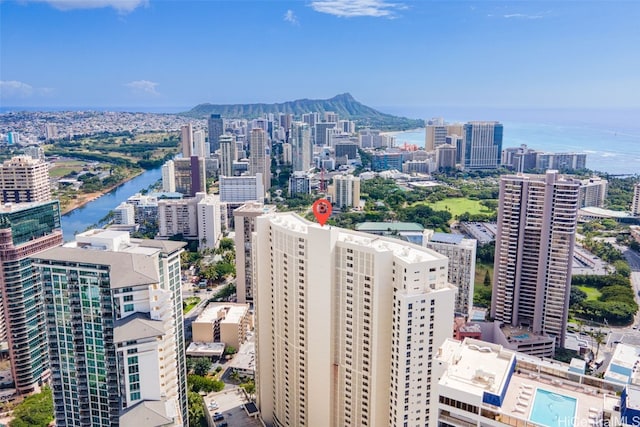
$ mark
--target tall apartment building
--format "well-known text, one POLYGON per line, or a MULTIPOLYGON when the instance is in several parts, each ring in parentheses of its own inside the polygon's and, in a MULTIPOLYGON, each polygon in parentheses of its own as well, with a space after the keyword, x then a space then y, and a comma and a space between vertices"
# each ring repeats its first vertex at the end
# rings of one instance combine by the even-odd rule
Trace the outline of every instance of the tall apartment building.
POLYGON ((462 235, 458 234, 440 233, 434 233, 432 229, 423 231, 423 246, 433 250, 449 258, 448 270, 448 281, 457 287, 457 291, 455 301, 455 312, 457 316, 461 316, 468 317, 471 313, 473 302, 477 241, 474 239, 467 239, 462 235))
POLYGON ((193 156, 189 158, 179 158, 173 160, 175 184, 175 191, 179 192, 188 197, 192 197, 199 192, 206 192, 206 170, 204 158, 203 158, 193 156))
POLYGON ((297 194, 311 194, 311 178, 309 174, 305 172, 301 171, 294 171, 290 176, 288 186, 288 192, 289 196, 294 196, 297 194))
POLYGON ((135 225, 135 206, 131 204, 126 202, 121 202, 113 211, 113 223, 119 225, 135 225))
POLYGON ((608 180, 596 176, 580 181, 578 208, 594 206, 595 207, 602 207, 606 198, 608 185, 608 180))
POLYGON ((314 129, 314 145, 322 147, 328 145, 328 141, 327 130, 332 129, 337 127, 337 122, 321 122, 315 124, 314 129))
POLYGON ((579 181, 561 177, 557 171, 551 170, 544 175, 510 175, 501 177, 496 242, 491 313, 493 318, 507 325, 527 327, 535 334, 555 337, 557 346, 563 346, 568 314, 572 261, 577 220, 579 181))
POLYGON ((254 128, 251 133, 250 139, 249 174, 254 175, 261 174, 265 191, 269 191, 271 180, 271 160, 269 143, 267 134, 261 128, 254 128))
POLYGON ((256 202, 252 202, 243 205, 234 210, 235 239, 236 255, 235 261, 236 267, 236 289, 237 299, 239 303, 253 303, 254 287, 254 255, 252 241, 253 234, 256 230, 256 218, 259 216, 276 212, 275 206, 271 205, 266 205, 256 202))
POLYGON ((200 249, 216 247, 221 237, 221 217, 219 195, 208 195, 204 193, 196 193, 195 197, 183 199, 166 199, 158 201, 157 207, 158 237, 167 238, 180 234, 186 239, 197 239, 200 249))
POLYGON ((469 170, 495 169, 499 167, 501 163, 503 131, 503 125, 498 122, 482 122, 476 121, 466 123, 463 128, 464 144, 463 163, 464 169, 469 170))
POLYGON ((175 165, 173 160, 169 160, 161 167, 162 179, 162 190, 166 192, 175 192, 176 190, 175 165))
POLYGON ((352 175, 337 175, 333 177, 333 184, 328 188, 332 198, 332 203, 341 208, 344 207, 348 208, 355 207, 359 207, 360 203, 360 178, 352 175))
POLYGON ((220 159, 220 176, 231 177, 233 176, 233 164, 236 160, 236 143, 234 135, 222 135, 219 137, 220 159))
POLYGON ((189 158, 193 155, 193 129, 191 124, 186 124, 181 127, 181 150, 183 158, 189 158))
POLYGON ((259 174, 255 176, 244 176, 232 177, 221 176, 219 180, 219 190, 221 203, 244 203, 250 201, 263 201, 265 197, 265 191, 263 185, 262 176, 259 174))
POLYGON ((436 350, 451 334, 455 288, 447 283, 447 258, 428 249, 392 239, 311 223, 291 212, 258 217, 255 245, 256 368, 257 402, 264 420, 268 426, 384 426, 425 425, 430 422, 431 384, 434 379, 431 362, 436 350))
POLYGON ((219 141, 220 136, 224 134, 224 125, 223 120, 219 114, 211 114, 208 120, 208 137, 210 152, 213 153, 220 148, 219 141))
POLYGON ((198 130, 193 132, 193 148, 192 155, 199 157, 206 158, 210 157, 210 150, 209 145, 206 141, 205 134, 204 130, 198 130))
POLYGON ((179 426, 188 425, 184 339, 180 271, 180 255, 184 242, 130 239, 127 232, 92 230, 76 236, 76 241, 42 252, 33 258, 40 272, 45 296, 46 328, 50 349, 55 418, 57 427, 104 426, 179 426))
POLYGON ((586 153, 538 153, 536 157, 536 169, 543 171, 549 169, 565 171, 570 171, 584 169, 586 168, 586 153))
POLYGON ((640 215, 640 183, 636 183, 634 187, 634 192, 631 207, 631 213, 634 215, 640 215))
POLYGON ((463 135, 463 123, 445 124, 442 122, 430 124, 425 126, 425 151, 434 151, 437 147, 446 143, 446 137, 449 135, 463 135))
POLYGON ((2 194, 2 203, 45 202, 51 200, 51 191, 50 187, 48 165, 42 160, 22 155, 24 156, 16 156, 3 162, 0 166, 0 190, 2 194))
POLYGON ((50 376, 44 312, 40 309, 43 303, 42 285, 29 257, 49 248, 61 245, 64 241, 60 227, 60 213, 58 201, 23 204, 0 205, 0 278, 2 302, 2 327, 0 331, 0 341, 7 341, 12 374, 16 390, 20 393, 28 393, 38 391, 43 382, 50 376))
POLYGON ((293 171, 307 171, 311 168, 312 160, 312 150, 313 150, 310 127, 307 123, 293 122, 291 128, 289 140, 292 146, 292 157, 293 171))

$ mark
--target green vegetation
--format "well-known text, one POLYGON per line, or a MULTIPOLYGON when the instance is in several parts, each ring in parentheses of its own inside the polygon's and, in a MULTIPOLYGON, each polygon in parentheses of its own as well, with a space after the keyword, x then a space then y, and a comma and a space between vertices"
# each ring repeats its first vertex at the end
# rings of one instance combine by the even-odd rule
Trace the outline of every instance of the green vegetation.
POLYGON ((493 268, 493 264, 485 264, 479 261, 476 264, 473 302, 475 306, 487 308, 491 307, 492 286, 493 268))
POLYGON ((185 315, 193 309, 199 303, 201 299, 200 298, 196 296, 192 296, 192 297, 185 298, 183 301, 183 311, 185 315))
POLYGON ((586 319, 603 323, 605 321, 612 325, 625 325, 631 323, 638 309, 633 289, 629 278, 617 273, 604 276, 586 275, 572 276, 572 288, 570 302, 571 315, 576 318, 586 319))
POLYGON ((44 427, 48 426, 50 422, 54 420, 53 401, 52 390, 48 387, 44 387, 40 393, 29 396, 21 403, 16 406, 13 412, 14 419, 9 424, 10 427, 44 427))
POLYGON ((460 197, 456 198, 449 198, 432 203, 428 205, 436 211, 445 211, 450 212, 453 217, 457 218, 464 214, 465 212, 471 215, 486 215, 490 216, 495 215, 497 202, 494 200, 475 200, 464 197, 460 197), (486 203, 490 201, 492 203, 486 203), (490 207, 486 206, 489 204, 490 207))
POLYGON ((210 359, 206 357, 201 357, 197 358, 187 358, 187 372, 192 372, 197 375, 201 376, 205 376, 209 371, 212 365, 212 363, 210 359))
POLYGON ((606 175, 604 176, 608 181, 606 205, 608 209, 625 211, 630 209, 634 188, 633 190, 634 185, 638 180, 638 176, 622 178, 617 178, 606 175))
POLYGON ((218 392, 222 390, 225 385, 222 381, 213 379, 208 377, 195 374, 191 374, 187 376, 187 385, 189 390, 197 393, 198 392, 202 391, 206 393, 213 392, 218 392))
POLYGON ((218 291, 209 301, 212 302, 222 301, 227 299, 232 295, 236 293, 236 287, 235 283, 230 283, 218 291))
POLYGON ((196 392, 192 391, 188 391, 187 395, 188 397, 188 405, 189 423, 189 427, 203 427, 207 426, 207 422, 206 418, 204 401, 202 397, 196 392))

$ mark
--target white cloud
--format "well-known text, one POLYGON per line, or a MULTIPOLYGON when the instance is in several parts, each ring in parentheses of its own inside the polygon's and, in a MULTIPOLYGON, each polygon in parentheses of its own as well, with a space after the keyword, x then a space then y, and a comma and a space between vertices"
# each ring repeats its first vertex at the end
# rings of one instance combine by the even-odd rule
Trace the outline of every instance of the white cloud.
POLYGON ((156 89, 157 83, 146 80, 137 80, 139 81, 134 81, 124 84, 131 89, 134 94, 141 94, 152 95, 156 96, 160 94, 156 89))
POLYGON ((34 92, 34 88, 30 85, 26 83, 18 81, 13 80, 9 81, 0 81, 0 98, 26 98, 31 96, 34 92))
POLYGON ((311 6, 315 11, 329 14, 341 17, 362 17, 360 16, 395 18, 397 10, 404 10, 408 7, 401 3, 393 3, 382 0, 321 0, 311 2, 311 6))
POLYGON ((25 0, 32 2, 42 2, 50 4, 54 8, 65 11, 76 9, 91 9, 111 7, 122 13, 129 13, 141 6, 147 6, 149 1, 150 0, 25 0))
POLYGON ((519 19, 542 19, 543 17, 544 16, 539 14, 535 15, 523 14, 519 13, 515 13, 513 14, 507 14, 503 15, 503 18, 510 19, 514 18, 519 19))
POLYGON ((299 25, 299 22, 293 10, 289 9, 290 10, 287 10, 283 17, 284 21, 288 22, 294 25, 299 25))

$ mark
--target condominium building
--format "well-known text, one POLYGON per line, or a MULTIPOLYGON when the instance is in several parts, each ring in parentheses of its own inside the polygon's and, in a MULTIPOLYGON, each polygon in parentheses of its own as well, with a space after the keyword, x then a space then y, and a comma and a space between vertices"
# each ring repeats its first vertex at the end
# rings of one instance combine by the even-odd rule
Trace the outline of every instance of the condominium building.
POLYGON ((498 122, 482 122, 477 121, 466 123, 463 128, 464 144, 464 148, 462 158, 464 169, 470 170, 495 169, 499 167, 501 162, 503 131, 503 125, 498 122))
POLYGON ((288 190, 289 196, 294 196, 297 194, 311 194, 311 178, 309 174, 305 172, 301 171, 294 171, 290 176, 288 186, 289 184, 288 190))
POLYGON ((446 143, 446 137, 449 135, 463 135, 463 123, 445 124, 441 121, 440 123, 428 124, 425 128, 425 151, 433 151, 437 149, 437 147, 446 143))
POLYGON ((173 160, 174 167, 175 191, 179 192, 188 197, 192 197, 199 192, 206 192, 206 171, 204 159, 194 156, 187 158, 179 158, 173 160))
POLYGON ((103 230, 92 230, 76 236, 76 241, 42 252, 33 258, 42 278, 45 298, 46 328, 49 343, 56 427, 102 426, 179 426, 188 425, 184 339, 180 271, 180 255, 184 242, 130 239, 128 233, 103 230))
POLYGON ((236 160, 236 143, 234 135, 222 135, 219 137, 220 159, 220 176, 229 177, 234 176, 233 169, 233 164, 236 160))
POLYGON ((182 154, 183 158, 189 158, 193 155, 193 129, 191 124, 188 124, 181 127, 181 146, 182 154))
POLYGON ((254 254, 252 240, 253 234, 256 230, 256 218, 259 216, 276 212, 275 206, 271 205, 266 205, 256 202, 250 202, 234 210, 235 240, 236 256, 235 260, 236 268, 236 289, 237 301, 240 303, 252 303, 254 298, 254 254))
POLYGON ((631 211, 632 215, 640 215, 640 183, 636 183, 634 187, 634 192, 631 207, 631 211))
POLYGON ((51 200, 51 192, 48 167, 44 160, 36 159, 25 155, 21 155, 4 161, 0 166, 0 190, 2 195, 1 199, 2 203, 12 203, 45 202, 51 200))
POLYGON ((42 251, 63 244, 63 238, 60 226, 60 213, 58 201, 0 205, 0 277, 2 305, 0 340, 6 342, 8 346, 12 374, 17 392, 22 394, 38 391, 40 387, 50 376, 44 312, 40 309, 43 303, 42 284, 29 256, 35 255, 42 251))
POLYGON ((222 302, 224 303, 209 303, 192 323, 192 329, 193 333, 192 338, 194 342, 202 342, 206 343, 221 342, 238 350, 247 339, 248 332, 253 329, 252 315, 247 304, 222 302))
POLYGON ((220 136, 224 134, 224 125, 223 120, 219 114, 211 114, 208 120, 208 137, 210 152, 213 153, 220 148, 219 140, 220 136))
POLYGON ((468 239, 459 234, 439 233, 432 230, 425 230, 423 234, 423 245, 428 248, 448 257, 449 261, 448 268, 448 281, 457 287, 457 291, 455 301, 455 311, 456 315, 466 317, 470 316, 473 305, 473 301, 475 274, 476 253, 477 241, 473 239, 468 239))
POLYGON ((229 176, 221 176, 219 180, 219 189, 221 202, 236 203, 244 203, 250 201, 264 201, 265 193, 261 174, 254 176, 241 176, 237 177, 229 176))
POLYGON ((249 174, 254 175, 261 174, 263 181, 263 186, 266 192, 270 188, 271 176, 270 168, 271 168, 270 146, 266 132, 259 128, 254 128, 251 133, 250 139, 249 174))
POLYGON ((435 379, 431 362, 438 347, 451 335, 455 288, 447 283, 447 258, 429 249, 395 240, 309 222, 293 213, 278 213, 258 217, 255 239, 256 364, 257 403, 267 426, 383 426, 426 425, 430 422, 431 384, 435 379))
POLYGON ((292 146, 292 159, 293 171, 307 171, 311 168, 312 160, 312 148, 313 150, 310 127, 306 123, 294 122, 292 125, 289 140, 292 146))
POLYGON ((495 319, 507 325, 529 328, 535 334, 555 337, 557 346, 563 346, 568 313, 572 261, 578 209, 578 197, 580 181, 561 177, 557 171, 551 170, 544 175, 510 175, 501 177, 495 255, 491 315, 495 319))
POLYGON ((536 157, 536 169, 543 171, 549 169, 556 169, 567 172, 575 170, 586 169, 586 153, 538 153, 536 157))
POLYGON ((208 195, 204 193, 197 193, 195 197, 183 199, 167 199, 158 201, 158 238, 168 238, 179 235, 186 239, 197 239, 200 249, 216 247, 222 235, 221 228, 221 209, 218 195, 208 195))
POLYGON ((176 192, 175 166, 173 160, 169 160, 161 167, 162 179, 162 190, 166 192, 176 192))
POLYGON ((480 426, 495 427, 550 426, 554 427, 635 426, 640 425, 639 408, 640 387, 636 386, 619 384, 584 374, 585 361, 576 359, 570 364, 542 359, 507 349, 502 346, 468 338, 461 342, 449 339, 438 349, 434 364, 438 380, 432 384, 434 406, 431 427, 441 426, 462 427, 480 426))
POLYGON ((119 225, 133 225, 136 223, 135 218, 135 206, 131 204, 126 202, 121 202, 113 211, 113 223, 119 225))
POLYGON ((360 203, 360 178, 352 175, 337 175, 333 177, 333 183, 329 188, 333 204, 341 208, 344 207, 348 208, 355 207, 359 207, 360 203))
POLYGON ((578 204, 579 208, 588 207, 602 207, 606 198, 607 192, 608 180, 595 176, 594 177, 580 181, 579 196, 579 200, 578 204))

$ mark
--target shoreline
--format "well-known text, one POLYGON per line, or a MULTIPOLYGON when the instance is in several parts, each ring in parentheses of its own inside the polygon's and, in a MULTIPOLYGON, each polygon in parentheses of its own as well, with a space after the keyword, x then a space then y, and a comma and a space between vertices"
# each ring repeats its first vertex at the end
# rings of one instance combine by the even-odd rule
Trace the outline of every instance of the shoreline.
POLYGON ((141 171, 128 177, 122 181, 114 185, 103 190, 98 192, 88 193, 82 193, 78 194, 78 199, 74 199, 65 209, 61 211, 60 215, 63 216, 67 215, 93 201, 113 191, 122 185, 136 177, 144 173, 147 170, 143 169, 141 171))

